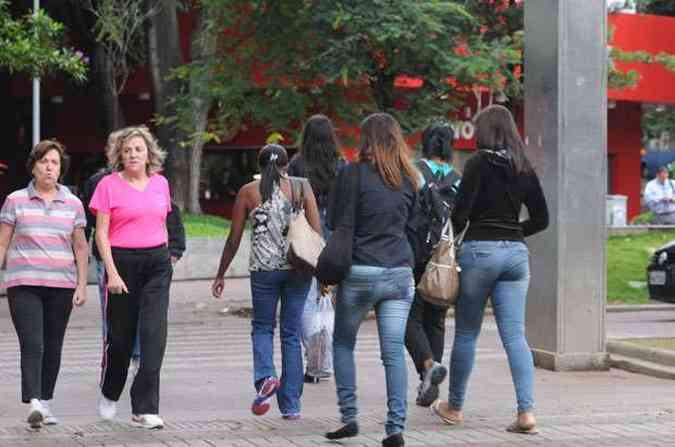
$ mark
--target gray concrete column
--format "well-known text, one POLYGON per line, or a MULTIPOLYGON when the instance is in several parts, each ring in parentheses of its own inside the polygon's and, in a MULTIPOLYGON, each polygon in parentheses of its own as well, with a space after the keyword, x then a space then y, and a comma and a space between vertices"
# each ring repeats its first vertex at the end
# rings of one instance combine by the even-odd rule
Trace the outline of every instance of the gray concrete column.
POLYGON ((527 334, 538 366, 554 370, 606 369, 609 365, 605 348, 606 236, 605 220, 607 163, 606 143, 607 138, 607 68, 606 53, 607 18, 605 0, 530 0, 525 2, 525 127, 528 154, 540 176, 550 209, 551 223, 549 229, 529 240, 532 253, 532 278, 527 307, 527 334))

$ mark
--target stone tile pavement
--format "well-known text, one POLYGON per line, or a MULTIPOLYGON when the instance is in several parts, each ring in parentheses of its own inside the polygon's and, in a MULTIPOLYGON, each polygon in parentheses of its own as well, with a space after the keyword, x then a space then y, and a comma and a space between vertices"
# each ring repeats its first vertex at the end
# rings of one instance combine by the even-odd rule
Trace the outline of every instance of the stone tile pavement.
MULTIPOLYGON (((175 283, 172 298, 169 342, 163 370, 161 413, 167 424, 164 430, 150 431, 134 428, 129 424, 130 412, 127 391, 120 400, 118 418, 113 424, 98 420, 95 410, 100 353, 99 309, 94 290, 90 289, 90 303, 73 313, 64 348, 62 368, 53 407, 64 424, 29 432, 24 421, 26 409, 19 401, 18 345, 5 302, 0 299, 0 447, 46 446, 151 446, 306 447, 340 445, 347 447, 378 447, 384 434, 385 403, 384 374, 380 362, 376 328, 372 321, 365 322, 360 333, 357 350, 361 435, 343 442, 328 442, 321 435, 339 425, 334 384, 330 381, 305 386, 302 420, 292 422, 281 419, 275 407, 264 417, 253 417, 248 409, 253 395, 251 380, 252 367, 248 320, 220 312, 226 307, 236 307, 249 300, 247 280, 230 280, 226 285, 227 301, 217 302, 208 298, 208 282, 175 283)), ((620 370, 586 373, 558 373, 536 370, 535 396, 541 433, 537 436, 515 435, 503 431, 513 418, 515 401, 506 358, 500 345, 493 320, 486 318, 466 407, 466 424, 454 427, 442 425, 427 409, 413 406, 417 377, 409 361, 409 419, 407 423, 406 444, 411 447, 450 445, 494 446, 540 445, 553 446, 667 446, 675 443, 675 386, 672 382, 628 373, 620 370)), ((609 315, 607 327, 609 336, 644 336, 671 333, 675 314, 667 312, 609 315)))

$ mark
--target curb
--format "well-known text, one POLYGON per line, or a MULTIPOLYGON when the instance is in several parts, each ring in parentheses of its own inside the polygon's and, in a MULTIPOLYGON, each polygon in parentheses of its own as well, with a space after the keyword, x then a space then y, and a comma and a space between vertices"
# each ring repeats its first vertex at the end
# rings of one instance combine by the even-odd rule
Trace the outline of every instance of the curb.
POLYGON ((675 369, 658 364, 627 357, 616 354, 610 354, 610 363, 611 367, 621 369, 630 372, 649 376, 662 379, 675 380, 675 369))
POLYGON ((617 340, 608 340, 606 344, 606 350, 610 353, 637 359, 670 367, 675 367, 675 352, 668 350, 641 346, 637 344, 625 341, 617 340))
POLYGON ((637 312, 650 311, 675 311, 675 304, 644 304, 640 305, 607 305, 607 312, 610 313, 637 312))
POLYGON ((617 340, 608 340, 606 344, 606 349, 610 356, 610 366, 632 372, 650 376, 665 379, 675 380, 675 352, 657 348, 644 347, 627 341, 617 340))

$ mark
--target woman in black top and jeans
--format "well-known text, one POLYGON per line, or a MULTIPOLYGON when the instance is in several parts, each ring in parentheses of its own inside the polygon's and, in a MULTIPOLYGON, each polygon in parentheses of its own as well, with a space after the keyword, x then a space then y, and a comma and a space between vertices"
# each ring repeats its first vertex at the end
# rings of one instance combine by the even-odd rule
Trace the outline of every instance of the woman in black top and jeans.
MULTIPOLYGON (((339 151, 338 143, 333 124, 329 118, 321 114, 317 114, 310 117, 305 124, 302 134, 299 153, 294 156, 289 163, 288 174, 295 177, 307 178, 316 197, 323 235, 327 238, 331 235, 326 222, 328 200, 332 186, 338 171, 345 163, 339 151)), ((319 300, 319 289, 317 281, 313 279, 308 294, 303 313, 303 325, 311 323, 317 311, 319 300)), ((329 377, 328 371, 320 371, 321 375, 307 367, 304 377, 304 383, 318 383, 320 379, 329 377)), ((306 356, 310 350, 308 346, 304 344, 306 356)), ((303 336, 303 345, 306 338, 303 336)))
MULTIPOLYGON (((412 251, 404 232, 416 197, 418 173, 408 158, 408 149, 397 121, 390 114, 376 113, 365 119, 361 126, 361 136, 359 162, 345 167, 338 178, 337 191, 341 190, 340 181, 352 175, 355 169, 360 180, 355 216, 351 270, 339 287, 337 295, 334 336, 334 354, 335 376, 339 405, 344 426, 325 435, 331 440, 358 435, 356 392, 356 369, 354 359, 354 347, 359 326, 370 310, 375 310, 380 338, 381 356, 385 368, 388 411, 385 427, 387 436, 381 443, 386 447, 401 447, 404 443, 402 434, 406 419, 407 371, 404 350, 404 337, 408 315, 414 292, 412 251)), ((330 216, 342 215, 346 209, 330 209, 330 216)), ((329 227, 336 223, 329 218, 329 227)))
POLYGON ((524 153, 524 148, 511 113, 503 106, 496 105, 485 108, 476 119, 478 152, 467 162, 452 219, 455 230, 460 232, 468 222, 469 226, 458 259, 461 267, 460 292, 456 305, 456 323, 450 370, 449 402, 438 401, 431 406, 438 416, 448 424, 462 423, 463 418, 462 409, 469 377, 473 368, 477 338, 480 332, 486 300, 490 295, 501 340, 506 351, 517 398, 518 414, 516 421, 508 427, 509 431, 529 434, 536 433, 533 392, 534 370, 532 355, 525 336, 525 319, 526 299, 530 275, 528 249, 523 239, 545 229, 548 224, 548 210, 539 180, 524 153), (530 219, 520 222, 519 218, 522 204, 527 207, 530 219))

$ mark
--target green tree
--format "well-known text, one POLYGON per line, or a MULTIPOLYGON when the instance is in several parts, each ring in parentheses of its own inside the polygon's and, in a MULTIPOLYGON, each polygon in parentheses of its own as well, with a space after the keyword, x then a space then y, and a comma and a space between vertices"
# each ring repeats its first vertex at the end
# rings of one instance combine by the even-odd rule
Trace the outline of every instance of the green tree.
MULTIPOLYGON (((201 6, 214 12, 208 16, 221 18, 210 26, 214 30, 228 30, 219 41, 215 55, 203 63, 182 67, 175 75, 185 78, 208 71, 211 81, 208 92, 214 106, 208 130, 200 134, 202 138, 226 137, 244 123, 265 124, 271 130, 297 130, 298 122, 314 111, 321 110, 353 125, 369 112, 382 110, 395 114, 407 130, 418 129, 434 118, 447 118, 448 113, 464 102, 463 97, 471 92, 456 86, 481 86, 518 95, 520 83, 514 75, 514 67, 521 62, 522 6, 512 1, 496 12, 492 9, 491 18, 505 16, 508 24, 520 21, 520 25, 495 29, 475 14, 488 13, 488 8, 479 8, 481 1, 426 1, 408 2, 339 0, 330 2, 286 1, 201 0, 201 6), (397 88, 396 81, 401 74, 421 81, 421 87, 413 89, 397 88)), ((177 98, 179 103, 189 103, 189 97, 177 98)))
POLYGON ((520 83, 514 74, 514 67, 521 62, 522 7, 514 1, 505 3, 496 13, 480 6, 481 1, 442 1, 392 2, 387 0, 315 2, 300 0, 275 1, 201 0, 197 5, 200 11, 192 46, 192 62, 175 66, 169 79, 178 87, 178 93, 169 95, 171 107, 159 111, 158 124, 179 130, 190 164, 188 210, 198 212, 199 165, 203 143, 227 141, 248 125, 264 125, 270 133, 282 132, 297 137, 301 121, 316 110, 327 113, 349 124, 356 124, 368 113, 381 110, 394 114, 406 129, 415 130, 435 119, 444 118, 463 102, 470 89, 460 90, 456 85, 481 86, 519 96, 520 83), (395 82, 400 74, 422 81, 422 86, 414 89, 398 88, 395 82), (480 19, 473 14, 488 14, 490 18, 480 19))
POLYGON ((43 77, 52 73, 61 72, 79 81, 85 81, 87 74, 87 68, 83 54, 73 49, 63 47, 64 37, 64 28, 62 24, 52 19, 42 10, 37 11, 36 15, 30 14, 17 18, 12 17, 6 0, 0 0, 0 66, 6 69, 11 73, 19 72, 35 77, 43 77))
POLYGON ((657 15, 675 16, 675 0, 638 0, 638 8, 639 12, 657 15))
POLYGON ((395 115, 407 130, 419 129, 433 119, 444 118, 460 104, 467 93, 456 86, 481 86, 494 90, 504 90, 514 81, 513 66, 521 61, 521 51, 511 35, 505 33, 489 34, 472 1, 422 1, 410 2, 338 0, 330 2, 307 2, 303 0, 281 2, 249 1, 245 16, 236 18, 239 31, 252 37, 256 51, 251 53, 252 63, 264 64, 270 80, 267 86, 271 94, 291 99, 298 94, 305 97, 309 109, 319 106, 324 110, 332 111, 346 122, 355 123, 371 111, 385 111, 395 115), (401 74, 415 79, 422 84, 416 89, 397 89, 396 80, 401 74), (358 92, 360 100, 355 103, 346 93, 347 89, 358 92))
MULTIPOLYGON (((200 0, 199 6, 205 14, 203 29, 218 36, 207 56, 173 70, 173 78, 183 81, 174 99, 176 114, 163 115, 161 119, 174 125, 187 137, 182 144, 199 149, 205 141, 226 141, 247 125, 264 125, 270 133, 279 132, 297 137, 301 122, 310 114, 320 111, 337 118, 341 124, 355 125, 366 115, 374 111, 385 111, 395 115, 407 131, 417 131, 432 120, 445 119, 466 101, 466 97, 480 88, 496 94, 503 93, 513 102, 522 101, 522 81, 520 77, 523 41, 523 2, 515 0, 422 0, 413 2, 338 0, 328 2, 300 0, 200 0), (397 82, 402 74, 418 83, 417 88, 402 88, 397 82), (202 113, 196 113, 194 105, 199 103, 202 113)), ((643 60, 669 66, 669 55, 649 55, 612 49, 613 60, 643 60)), ((636 74, 612 69, 610 73, 610 85, 617 88, 633 85, 637 80, 636 74)), ((197 169, 191 169, 191 202, 196 202, 197 169)))
POLYGON ((664 133, 675 136, 675 107, 650 107, 644 110, 642 117, 642 121, 643 139, 647 141, 661 138, 664 133))

